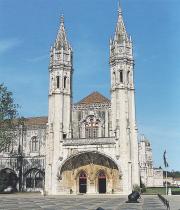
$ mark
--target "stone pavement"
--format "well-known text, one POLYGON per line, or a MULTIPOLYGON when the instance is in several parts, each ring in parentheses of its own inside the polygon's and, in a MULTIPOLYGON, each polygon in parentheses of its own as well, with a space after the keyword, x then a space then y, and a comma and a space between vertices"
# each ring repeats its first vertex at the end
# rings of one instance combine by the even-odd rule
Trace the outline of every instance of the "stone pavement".
POLYGON ((64 210, 96 210, 99 206, 105 210, 165 210, 165 208, 157 196, 144 196, 140 199, 140 203, 134 204, 125 203, 127 196, 107 195, 89 196, 85 195, 69 196, 46 196, 44 197, 38 194, 33 194, 30 193, 26 194, 12 194, 0 195, 0 209, 7 210, 64 210))
POLYGON ((169 201, 170 205, 170 210, 180 210, 180 195, 175 195, 171 196, 166 196, 166 199, 169 201))

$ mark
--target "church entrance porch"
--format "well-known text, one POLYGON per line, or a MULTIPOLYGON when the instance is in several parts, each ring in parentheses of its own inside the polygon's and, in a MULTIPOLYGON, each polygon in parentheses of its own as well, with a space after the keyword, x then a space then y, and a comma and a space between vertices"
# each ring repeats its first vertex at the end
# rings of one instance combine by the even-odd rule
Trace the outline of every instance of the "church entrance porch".
POLYGON ((59 193, 72 194, 105 194, 120 193, 122 190, 122 181, 120 173, 117 166, 113 160, 108 157, 97 152, 87 152, 85 153, 81 153, 73 156, 65 161, 61 168, 59 170, 59 184, 58 189, 63 189, 63 192, 59 193))

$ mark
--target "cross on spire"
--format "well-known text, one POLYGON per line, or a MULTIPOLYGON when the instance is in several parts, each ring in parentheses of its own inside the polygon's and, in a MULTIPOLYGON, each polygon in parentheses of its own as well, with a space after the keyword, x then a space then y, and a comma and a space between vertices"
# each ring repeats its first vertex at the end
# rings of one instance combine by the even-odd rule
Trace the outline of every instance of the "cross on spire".
POLYGON ((118 0, 118 14, 119 16, 122 15, 122 11, 121 7, 120 0, 118 0))

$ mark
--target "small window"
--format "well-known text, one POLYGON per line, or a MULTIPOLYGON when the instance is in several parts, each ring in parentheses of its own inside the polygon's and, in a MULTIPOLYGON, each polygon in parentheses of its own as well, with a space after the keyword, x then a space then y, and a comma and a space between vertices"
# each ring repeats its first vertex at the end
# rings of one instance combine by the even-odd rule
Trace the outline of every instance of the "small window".
POLYGON ((120 82, 123 83, 123 72, 124 71, 120 70, 120 82))
POLYGON ((113 73, 113 81, 114 85, 116 81, 116 76, 114 71, 113 73))
POLYGON ((55 77, 57 78, 57 88, 59 88, 59 76, 55 77))
POLYGON ((68 135, 64 133, 63 135, 63 139, 66 139, 67 136, 68 135))
POLYGON ((4 152, 8 153, 9 151, 10 153, 10 144, 8 144, 4 150, 4 152))
POLYGON ((130 71, 128 71, 127 74, 127 81, 129 85, 130 79, 130 71))
POLYGON ((38 140, 36 136, 34 136, 33 138, 32 136, 31 143, 31 152, 37 152, 38 150, 38 140))
POLYGON ((64 88, 66 88, 66 83, 67 77, 65 75, 64 80, 64 88))

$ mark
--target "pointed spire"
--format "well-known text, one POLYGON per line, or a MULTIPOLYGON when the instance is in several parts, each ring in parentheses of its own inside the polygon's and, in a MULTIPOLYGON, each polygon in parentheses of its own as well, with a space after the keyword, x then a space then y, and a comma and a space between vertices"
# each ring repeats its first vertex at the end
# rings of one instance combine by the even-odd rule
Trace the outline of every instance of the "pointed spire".
POLYGON ((60 22, 63 26, 64 24, 64 15, 62 14, 61 17, 60 22))
POLYGON ((115 34, 114 39, 115 40, 119 42, 123 42, 123 41, 127 36, 126 30, 122 15, 122 10, 120 5, 120 1, 118 0, 118 20, 116 26, 115 34))
POLYGON ((60 27, 58 31, 57 37, 55 42, 55 46, 58 48, 63 48, 61 47, 65 48, 68 48, 69 46, 67 39, 66 30, 65 31, 64 20, 64 15, 62 14, 60 18, 60 27))
POLYGON ((119 16, 122 15, 122 11, 121 7, 120 0, 118 0, 118 14, 119 16))

